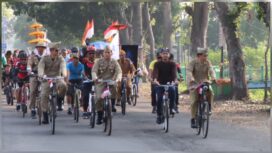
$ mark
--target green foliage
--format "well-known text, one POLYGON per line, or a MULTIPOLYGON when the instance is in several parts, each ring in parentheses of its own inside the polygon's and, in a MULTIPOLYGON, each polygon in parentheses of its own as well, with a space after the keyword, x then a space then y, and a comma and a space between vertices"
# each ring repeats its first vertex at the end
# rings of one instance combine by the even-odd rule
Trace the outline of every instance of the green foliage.
MULTIPOLYGON (((249 98, 254 101, 261 101, 259 102, 263 101, 264 95, 264 89, 251 89, 253 90, 249 90, 249 98)), ((268 92, 268 98, 270 96, 270 92, 268 92)))

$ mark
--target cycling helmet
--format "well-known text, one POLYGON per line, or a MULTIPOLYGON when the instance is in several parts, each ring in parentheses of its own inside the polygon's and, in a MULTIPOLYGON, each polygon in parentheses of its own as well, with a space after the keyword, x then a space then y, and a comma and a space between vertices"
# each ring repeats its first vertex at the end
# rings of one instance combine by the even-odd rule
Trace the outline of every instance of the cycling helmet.
POLYGON ((76 47, 73 47, 71 50, 72 53, 78 53, 79 51, 80 50, 76 47))
POLYGON ((27 54, 24 50, 20 50, 18 56, 19 59, 26 59, 27 58, 27 54))
POLYGON ((93 46, 88 46, 87 49, 87 53, 95 53, 96 48, 93 46))

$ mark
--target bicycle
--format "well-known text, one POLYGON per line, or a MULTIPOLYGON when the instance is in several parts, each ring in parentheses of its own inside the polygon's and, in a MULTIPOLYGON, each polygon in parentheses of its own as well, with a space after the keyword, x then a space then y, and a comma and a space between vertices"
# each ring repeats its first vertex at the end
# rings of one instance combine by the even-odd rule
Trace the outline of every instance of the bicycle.
POLYGON ((138 78, 135 78, 139 76, 134 76, 132 80, 132 88, 131 97, 131 101, 133 106, 136 106, 137 102, 138 94, 138 88, 136 79, 138 78))
POLYGON ((111 85, 115 85, 116 84, 115 81, 111 80, 98 80, 98 82, 107 84, 105 85, 106 87, 101 96, 101 97, 103 100, 103 111, 104 117, 103 115, 104 127, 104 132, 106 132, 108 136, 110 136, 112 131, 112 108, 111 97, 110 99, 111 95, 111 94, 109 86, 111 85))
MULTIPOLYGON (((95 124, 96 111, 95 104, 95 87, 96 86, 92 85, 92 89, 90 93, 89 94, 88 108, 88 112, 90 115, 90 124, 91 128, 94 128, 95 124)), ((85 81, 84 79, 83 84, 85 83, 89 84, 87 83, 93 83, 93 81, 88 79, 86 80, 85 81)))
POLYGON ((56 115, 57 110, 56 112, 57 100, 58 95, 57 92, 57 88, 56 83, 57 85, 57 80, 63 79, 65 77, 61 77, 60 76, 56 77, 44 77, 43 79, 48 81, 50 89, 49 100, 49 122, 51 126, 51 134, 54 135, 55 133, 55 122, 57 114, 56 115))
MULTIPOLYGON (((169 130, 169 123, 170 109, 171 109, 169 105, 170 105, 169 100, 170 102, 169 95, 169 88, 175 88, 175 85, 170 85, 170 83, 167 83, 167 85, 158 85, 157 88, 164 88, 163 98, 162 109, 162 113, 163 111, 162 115, 164 119, 164 123, 163 128, 165 133, 167 133, 169 130)), ((175 117, 173 116, 175 115, 171 114, 172 117, 175 117)))
POLYGON ((202 82, 196 89, 196 90, 199 95, 198 106, 196 118, 196 123, 197 127, 196 129, 197 135, 200 135, 202 129, 202 137, 205 138, 206 138, 208 134, 209 124, 209 119, 210 113, 209 115, 210 108, 209 101, 208 103, 207 97, 207 93, 210 89, 210 83, 208 82, 202 82))
POLYGON ((122 88, 121 95, 121 104, 122 114, 125 115, 126 113, 126 109, 127 95, 126 87, 127 77, 122 77, 121 84, 121 90, 122 88))

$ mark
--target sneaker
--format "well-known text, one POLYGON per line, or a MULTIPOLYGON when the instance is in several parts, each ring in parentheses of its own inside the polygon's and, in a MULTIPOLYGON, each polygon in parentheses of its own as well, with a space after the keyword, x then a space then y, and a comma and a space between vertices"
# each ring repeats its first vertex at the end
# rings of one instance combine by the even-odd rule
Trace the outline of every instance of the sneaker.
POLYGON ((197 128, 196 121, 195 119, 191 119, 191 128, 197 128))
POLYGON ((127 102, 130 106, 131 105, 131 101, 130 98, 127 98, 127 102))
POLYGON ((19 111, 21 106, 20 104, 16 104, 16 110, 19 111))
POLYGON ((177 106, 174 108, 176 113, 178 114, 179 112, 179 108, 177 106))
POLYGON ((89 117, 89 116, 87 112, 83 112, 83 116, 82 114, 83 119, 88 119, 89 117))
POLYGON ((170 109, 170 114, 172 115, 176 113, 176 110, 174 109, 170 109))
POLYGON ((112 112, 117 112, 116 108, 114 106, 112 109, 112 112))
POLYGON ((68 115, 72 115, 72 108, 68 108, 68 112, 67 113, 68 115))
POLYGON ((103 117, 103 112, 102 111, 98 111, 97 114, 97 119, 96 123, 97 125, 101 125, 103 122, 102 123, 103 117))
POLYGON ((158 124, 162 124, 163 123, 163 119, 162 116, 157 116, 156 123, 158 124))
POLYGON ((156 106, 153 106, 152 112, 154 115, 157 111, 157 110, 156 106))
POLYGON ((48 113, 47 112, 43 112, 43 119, 42 123, 45 124, 49 124, 48 117, 48 113))
POLYGON ((121 106, 121 101, 119 100, 117 100, 116 106, 121 106))
POLYGON ((32 119, 36 119, 36 110, 34 109, 31 110, 31 115, 32 119))

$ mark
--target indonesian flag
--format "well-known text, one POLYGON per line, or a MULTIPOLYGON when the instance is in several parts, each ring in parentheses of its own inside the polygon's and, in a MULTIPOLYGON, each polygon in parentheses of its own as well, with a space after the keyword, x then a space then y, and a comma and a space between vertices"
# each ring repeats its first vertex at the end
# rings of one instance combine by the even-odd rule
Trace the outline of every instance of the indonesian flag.
POLYGON ((93 19, 90 23, 90 21, 87 22, 84 32, 82 39, 82 45, 86 45, 85 44, 86 39, 89 39, 93 37, 94 33, 94 24, 93 19))

